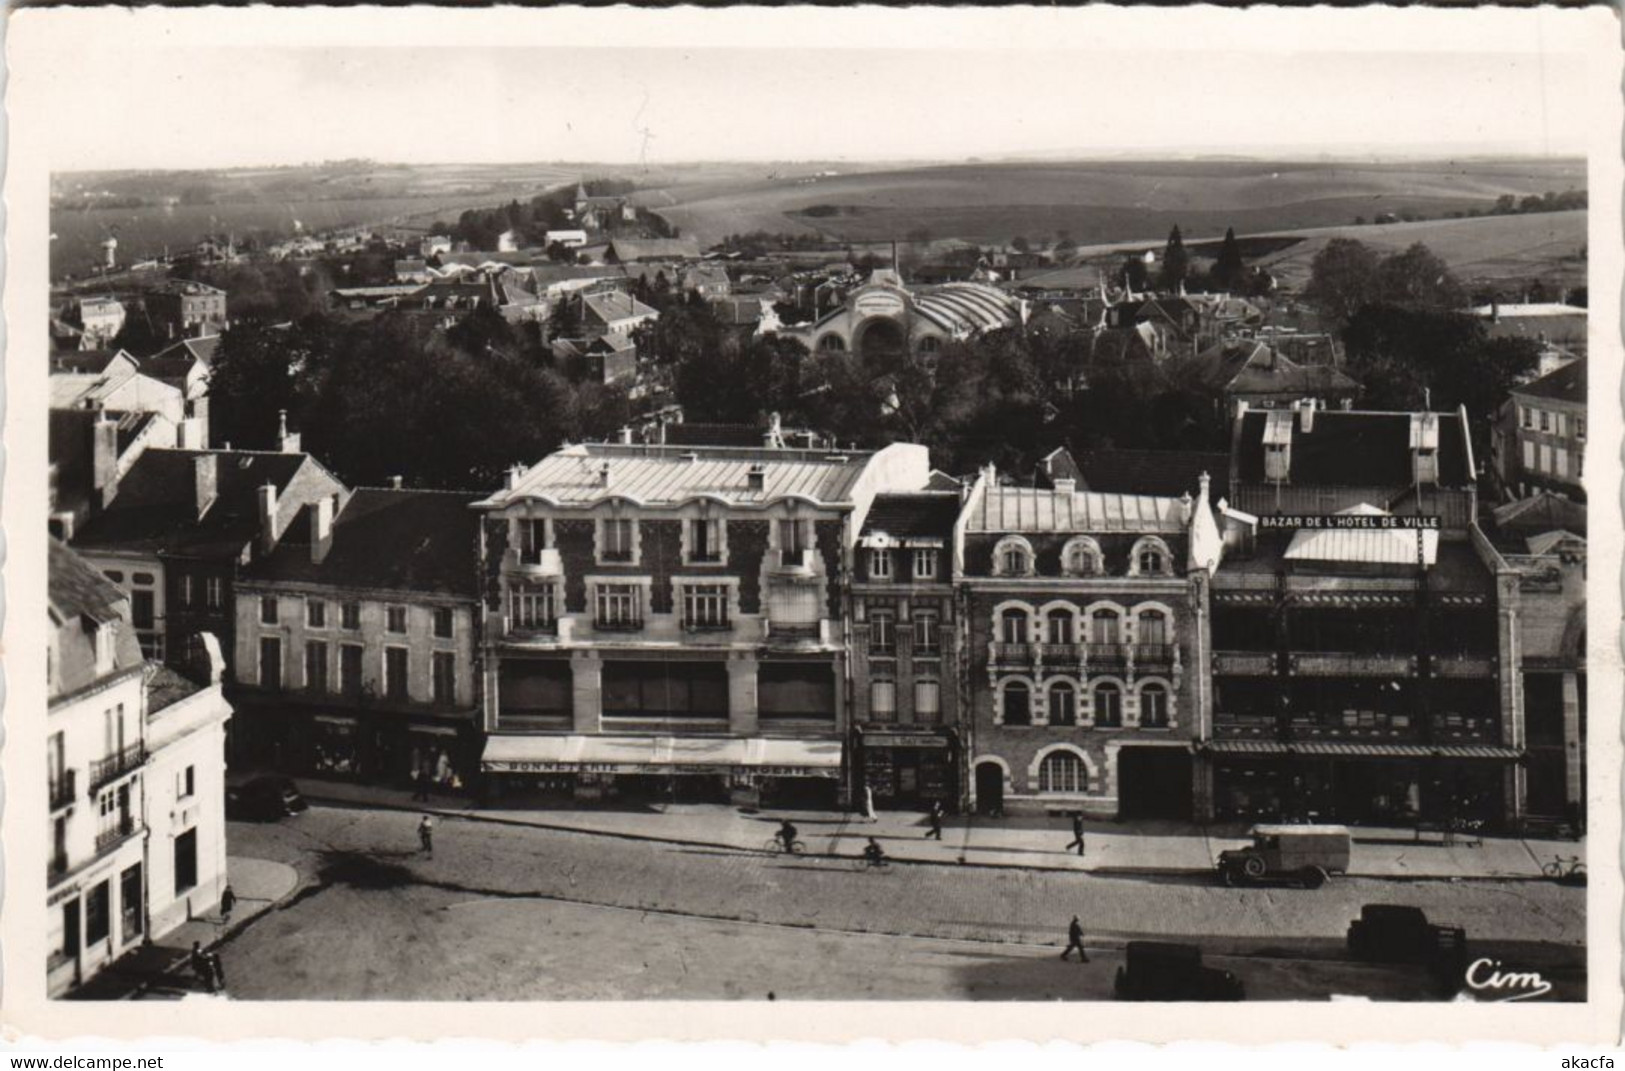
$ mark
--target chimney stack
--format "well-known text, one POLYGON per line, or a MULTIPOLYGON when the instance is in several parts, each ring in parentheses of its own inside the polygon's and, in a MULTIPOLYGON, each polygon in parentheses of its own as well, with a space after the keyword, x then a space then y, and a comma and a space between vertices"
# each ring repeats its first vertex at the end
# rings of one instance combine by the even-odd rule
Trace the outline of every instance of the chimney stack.
POLYGON ((392 475, 390 478, 390 487, 394 490, 401 490, 403 486, 403 477, 400 475, 392 475))
POLYGON ((619 442, 624 445, 629 445, 633 443, 633 429, 629 426, 623 426, 619 429, 618 436, 619 442))
POLYGON ((765 490, 765 466, 759 463, 752 465, 748 471, 747 478, 747 485, 749 490, 759 492, 765 490))
POLYGON ((331 550, 334 507, 335 496, 330 494, 323 496, 312 505, 310 514, 311 522, 310 542, 311 560, 313 564, 321 565, 331 550))
POLYGON ((1305 399, 1294 404, 1299 416, 1300 429, 1303 434, 1309 434, 1313 432, 1314 415, 1316 407, 1313 399, 1305 399))
POLYGON ((278 410, 279 423, 277 443, 279 453, 302 453, 301 435, 297 433, 289 433, 287 425, 287 410, 278 410))
POLYGON ((259 543, 259 551, 261 555, 268 555, 274 550, 277 541, 276 524, 276 517, 278 501, 278 491, 274 484, 267 483, 258 488, 259 543))
POLYGON ((1075 493, 1076 489, 1076 482, 1074 478, 1068 477, 1053 478, 1054 489, 1057 493, 1070 494, 1075 493))
POLYGON ((193 458, 195 496, 194 500, 196 520, 201 520, 217 498, 218 476, 218 456, 211 453, 202 453, 193 458))
POLYGON ((599 487, 608 488, 612 486, 612 478, 611 465, 606 461, 600 464, 598 472, 599 482, 599 487))
POLYGON ((118 457, 118 422, 107 417, 105 413, 99 413, 93 423, 91 432, 93 500, 97 509, 104 508, 116 495, 118 479, 117 467, 118 457))

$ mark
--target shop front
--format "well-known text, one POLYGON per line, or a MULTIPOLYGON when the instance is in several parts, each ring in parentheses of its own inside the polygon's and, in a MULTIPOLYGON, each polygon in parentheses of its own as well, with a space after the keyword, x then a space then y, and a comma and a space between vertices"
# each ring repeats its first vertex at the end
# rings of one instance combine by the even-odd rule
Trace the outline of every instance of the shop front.
POLYGON ((494 735, 487 740, 479 767, 492 783, 493 794, 509 800, 539 792, 564 795, 578 801, 671 802, 731 802, 744 805, 786 805, 804 800, 828 800, 832 807, 842 770, 842 747, 837 740, 647 736, 529 735, 494 735))
POLYGON ((877 809, 926 809, 939 802, 946 811, 956 812, 960 801, 957 740, 951 732, 861 730, 858 734, 858 768, 861 772, 860 790, 867 787, 877 809))
POLYGON ((406 788, 424 786, 437 793, 460 792, 468 787, 477 768, 477 753, 472 715, 411 715, 390 711, 347 712, 343 711, 295 712, 284 721, 286 729, 275 750, 275 767, 282 772, 406 788))
POLYGON ((1256 742, 1214 742, 1208 746, 1208 759, 1213 764, 1215 812, 1219 820, 1329 822, 1381 826, 1412 826, 1419 823, 1471 829, 1497 829, 1506 822, 1506 780, 1519 753, 1514 749, 1494 746, 1433 746, 1421 744, 1364 744, 1336 742, 1256 742))

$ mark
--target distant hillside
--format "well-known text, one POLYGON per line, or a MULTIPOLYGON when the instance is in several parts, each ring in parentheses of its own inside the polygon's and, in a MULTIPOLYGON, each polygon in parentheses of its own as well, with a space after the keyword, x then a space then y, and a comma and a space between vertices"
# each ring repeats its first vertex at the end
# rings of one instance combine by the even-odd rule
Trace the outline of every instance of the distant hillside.
POLYGON ((975 164, 908 168, 822 176, 788 173, 772 178, 735 173, 713 182, 687 175, 683 183, 644 191, 642 200, 703 244, 749 230, 822 234, 840 241, 900 239, 923 230, 933 238, 955 238, 981 243, 1006 243, 1013 237, 1050 238, 1063 229, 1081 243, 1130 241, 1165 232, 1176 221, 1191 238, 1216 237, 1229 225, 1250 232, 1336 226, 1385 213, 1434 216, 1488 206, 1502 194, 1521 196, 1585 186, 1586 174, 1583 160, 1483 160, 1377 163, 1205 160, 1183 161, 975 164))

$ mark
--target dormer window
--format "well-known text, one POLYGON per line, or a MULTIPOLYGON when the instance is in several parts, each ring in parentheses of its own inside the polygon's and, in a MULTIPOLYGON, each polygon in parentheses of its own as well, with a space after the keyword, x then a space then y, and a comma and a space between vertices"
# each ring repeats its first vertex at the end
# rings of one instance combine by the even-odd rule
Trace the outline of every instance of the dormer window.
POLYGON ((874 549, 869 551, 869 574, 871 579, 884 581, 892 579, 892 555, 889 550, 881 549, 874 549))
POLYGON ((1025 539, 1019 536, 1009 536, 999 542, 994 551, 994 574, 1000 576, 1030 576, 1033 572, 1033 554, 1032 549, 1025 539))
POLYGON ((1063 566, 1066 573, 1071 576, 1096 576, 1104 573, 1102 554, 1098 545, 1094 540, 1086 537, 1080 537, 1074 539, 1067 544, 1063 552, 1063 566))
POLYGON ((115 647, 114 626, 108 622, 93 622, 91 625, 96 667, 98 674, 110 673, 113 668, 115 647))
POLYGON ((521 561, 528 564, 539 563, 541 556, 541 551, 550 547, 548 535, 547 520, 540 518, 521 518, 518 522, 518 543, 521 561))
POLYGON ((1155 537, 1145 537, 1135 544, 1131 558, 1131 576, 1165 576, 1171 573, 1172 556, 1164 541, 1155 537))

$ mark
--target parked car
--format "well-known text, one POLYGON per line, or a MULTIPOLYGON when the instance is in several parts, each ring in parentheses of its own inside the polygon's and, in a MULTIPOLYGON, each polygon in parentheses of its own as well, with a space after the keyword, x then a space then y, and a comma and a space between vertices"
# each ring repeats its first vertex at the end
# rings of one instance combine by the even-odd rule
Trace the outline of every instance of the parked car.
POLYGON ((1194 945, 1148 941, 1129 941, 1125 950, 1125 964, 1117 970, 1115 982, 1115 998, 1126 1001, 1239 1001, 1245 999, 1244 985, 1232 972, 1203 966, 1200 949, 1194 945))
POLYGON ((305 811, 309 806, 291 779, 281 776, 267 775, 254 778, 238 786, 228 786, 226 793, 226 809, 228 818, 261 821, 273 821, 305 811))
POLYGON ((1362 906, 1360 917, 1348 925, 1347 948, 1353 958, 1367 962, 1424 964, 1443 982, 1460 984, 1467 966, 1466 936, 1463 928, 1431 924, 1422 909, 1403 905, 1369 904, 1362 906))
POLYGON ((1346 873, 1351 855, 1351 836, 1347 827, 1331 825, 1259 825, 1252 829, 1253 844, 1243 848, 1220 852, 1217 868, 1226 885, 1284 880, 1295 882, 1306 888, 1319 888, 1332 873, 1346 873))

